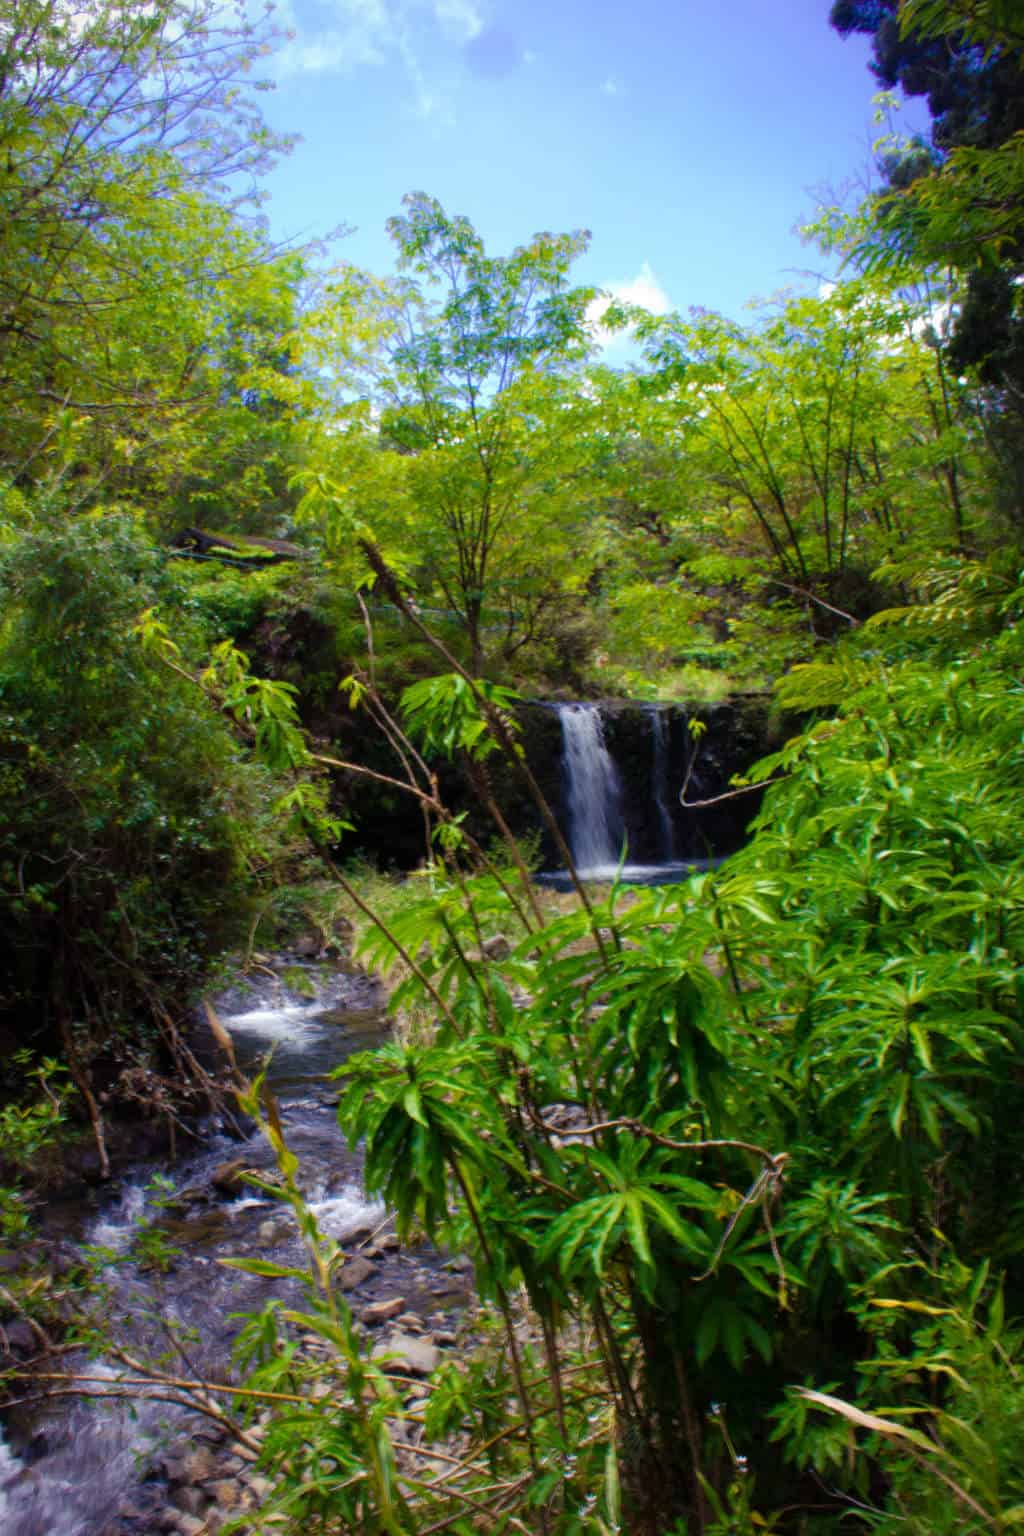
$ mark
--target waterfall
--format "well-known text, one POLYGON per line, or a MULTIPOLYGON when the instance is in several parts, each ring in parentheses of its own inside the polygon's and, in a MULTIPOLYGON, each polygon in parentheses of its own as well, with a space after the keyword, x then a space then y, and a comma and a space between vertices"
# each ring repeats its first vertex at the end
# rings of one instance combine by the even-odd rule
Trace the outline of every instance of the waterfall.
POLYGON ((661 861, 671 863, 675 858, 675 831, 672 813, 668 801, 668 737, 666 727, 666 711, 655 705, 650 709, 652 745, 652 793, 658 825, 658 855, 661 861))
POLYGON ((574 862, 581 871, 614 868, 620 857, 623 834, 621 803, 622 792, 618 772, 605 744, 600 712, 597 705, 575 703, 558 706, 563 740, 563 768, 569 817, 569 840, 574 862))

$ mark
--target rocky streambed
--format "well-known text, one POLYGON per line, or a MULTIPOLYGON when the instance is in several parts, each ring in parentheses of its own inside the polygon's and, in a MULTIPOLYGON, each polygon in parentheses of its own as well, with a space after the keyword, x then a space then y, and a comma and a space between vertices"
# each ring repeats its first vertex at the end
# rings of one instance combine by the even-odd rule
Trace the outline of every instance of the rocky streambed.
MULTIPOLYGON (((339 1239, 349 1256, 339 1280, 360 1327, 372 1333, 395 1371, 420 1379, 463 1342, 472 1278, 462 1260, 448 1260, 432 1248, 400 1246, 384 1208, 364 1196, 360 1158, 346 1147, 334 1119, 335 1088, 326 1075, 348 1055, 380 1042, 388 1028, 379 988, 368 976, 328 967, 306 966, 302 992, 271 971, 217 999, 219 1017, 231 1033, 242 1070, 251 1071, 270 1053, 268 1079, 279 1102, 287 1142, 300 1161, 300 1185, 323 1233, 339 1239)), ((122 1349, 133 1358, 162 1360, 165 1369, 186 1379, 229 1382, 232 1346, 243 1321, 273 1298, 301 1307, 300 1282, 251 1275, 220 1263, 226 1257, 248 1257, 304 1268, 304 1253, 291 1211, 244 1180, 244 1169, 270 1178, 275 1170, 272 1149, 258 1132, 241 1141, 224 1127, 209 1126, 200 1152, 173 1168, 143 1167, 74 1236, 79 1247, 92 1250, 102 1269, 104 1289, 97 1303, 122 1349)), ((4 1536, 145 1536, 157 1530, 209 1536, 264 1498, 269 1486, 253 1465, 256 1450, 240 1447, 215 1424, 164 1400, 123 1400, 115 1383, 124 1366, 102 1354, 69 1362, 90 1393, 12 1411, 0 1444, 0 1529, 4 1536)), ((263 1430, 257 1421, 251 1438, 256 1446, 263 1430)))

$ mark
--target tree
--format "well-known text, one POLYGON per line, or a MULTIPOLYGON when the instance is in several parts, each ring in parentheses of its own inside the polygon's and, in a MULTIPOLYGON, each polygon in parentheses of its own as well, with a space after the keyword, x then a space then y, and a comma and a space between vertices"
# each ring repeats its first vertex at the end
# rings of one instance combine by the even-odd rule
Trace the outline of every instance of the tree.
POLYGON ((268 47, 269 34, 207 0, 107 0, 79 11, 50 0, 16 0, 0 29, 0 469, 19 483, 59 479, 77 486, 71 504, 85 504, 97 485, 116 492, 154 449, 186 458, 194 419, 225 395, 228 356, 245 331, 243 316, 266 318, 289 278, 276 265, 257 227, 241 222, 240 206, 253 192, 250 180, 286 143, 267 132, 255 107, 252 64, 268 47))
POLYGON ((855 32, 872 36, 872 72, 887 90, 900 86, 909 96, 925 96, 933 119, 932 142, 941 155, 963 145, 993 149, 1024 128, 1024 85, 1016 56, 1024 45, 1020 4, 995 5, 929 0, 833 0, 830 23, 845 37, 855 32), (1008 24, 1001 28, 997 14, 1002 12, 1008 24))
POLYGON ((873 35, 874 71, 883 85, 926 97, 933 119, 930 151, 918 141, 894 147, 882 160, 887 186, 871 202, 868 224, 853 244, 854 258, 867 270, 896 272, 922 266, 952 267, 965 276, 965 292, 957 310, 949 351, 955 371, 976 368, 983 381, 1006 392, 1018 412, 1024 408, 1024 336, 1019 279, 1024 263, 1024 16, 1020 1, 955 0, 952 4, 917 0, 835 0, 831 22, 844 36, 856 31, 873 35))
POLYGON ((979 490, 973 477, 980 453, 965 410, 963 387, 950 376, 933 323, 936 301, 926 293, 915 300, 859 278, 818 296, 789 299, 749 327, 706 313, 685 324, 676 316, 648 319, 640 325, 650 371, 634 380, 645 437, 663 445, 668 483, 660 498, 667 515, 653 529, 653 543, 672 556, 676 575, 727 618, 735 641, 763 668, 773 630, 784 647, 776 660, 858 623, 891 597, 874 573, 881 564, 939 548, 962 548, 978 538, 979 490))
POLYGON ((123 517, 68 519, 40 516, 29 534, 6 536, 0 573, 5 618, 0 643, 0 708, 5 722, 0 755, 6 811, 0 842, 0 928, 3 934, 4 1008, 24 1043, 51 1049, 78 1035, 74 1051, 85 1060, 102 1047, 129 1063, 158 1029, 162 1012, 174 1016, 218 949, 237 934, 245 904, 248 861, 257 859, 257 839, 267 834, 269 782, 245 765, 243 748, 185 673, 172 671, 146 655, 136 629, 143 612, 160 602, 193 653, 203 638, 158 553, 123 517))
POLYGON ((584 509, 574 484, 584 471, 579 455, 580 419, 588 404, 573 388, 590 345, 585 318, 593 290, 569 286, 570 263, 587 247, 586 234, 539 235, 507 257, 490 257, 468 219, 448 215, 436 200, 416 192, 405 199, 406 212, 388 224, 405 278, 382 284, 349 270, 339 275, 319 341, 350 394, 358 389, 364 403, 340 412, 350 429, 327 437, 324 456, 334 475, 346 481, 345 516, 359 515, 380 539, 397 544, 423 595, 443 603, 463 633, 474 673, 483 669, 490 646, 508 657, 537 637, 562 592, 577 579, 586 534, 584 509))

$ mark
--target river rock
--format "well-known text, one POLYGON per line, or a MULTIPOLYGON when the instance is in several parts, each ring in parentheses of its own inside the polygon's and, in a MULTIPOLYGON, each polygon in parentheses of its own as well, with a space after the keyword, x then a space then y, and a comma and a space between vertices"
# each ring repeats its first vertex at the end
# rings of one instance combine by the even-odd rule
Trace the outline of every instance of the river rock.
POLYGON ((241 1175, 247 1168, 247 1158, 239 1157, 225 1162, 216 1168, 211 1177, 212 1187, 222 1194, 233 1196, 241 1192, 244 1187, 241 1175))
MULTIPOLYGON (((213 1476, 219 1469, 218 1460, 208 1445, 199 1444, 183 1455, 176 1468, 176 1480, 184 1484, 193 1485, 200 1483, 213 1476)), ((171 1475, 169 1466, 167 1475, 171 1475)))
POLYGON ((202 1491, 196 1487, 184 1485, 175 1488, 171 1496, 171 1501, 180 1513, 185 1515, 198 1516, 204 1508, 207 1501, 202 1491))
POLYGON ((395 1332, 373 1348, 372 1357, 377 1360, 388 1354, 394 1358, 382 1362, 384 1371, 425 1377, 435 1370, 441 1359, 440 1352, 429 1337, 418 1337, 407 1333, 395 1332))
POLYGON ((397 1317, 403 1312, 406 1306, 406 1301, 404 1297, 395 1297, 390 1299, 368 1304, 361 1311, 360 1320, 368 1326, 374 1326, 397 1317))
POLYGON ((3 1324, 3 1334, 6 1339, 7 1350, 14 1355, 27 1356, 35 1354, 40 1348, 38 1337, 28 1322, 23 1319, 16 1319, 3 1324))
POLYGON ((277 1242, 290 1236, 292 1231, 292 1224, 289 1218, 276 1218, 262 1222, 257 1230, 256 1237, 261 1246, 265 1247, 272 1246, 277 1242))
POLYGON ((240 1489, 238 1484, 233 1478, 222 1478, 208 1484, 208 1490, 221 1510, 230 1510, 236 1508, 240 1501, 240 1489))
POLYGON ((365 1251, 368 1257, 375 1257, 382 1253, 396 1251, 401 1247, 400 1241, 395 1233, 387 1232, 379 1235, 372 1243, 368 1245, 365 1251))
POLYGON ((350 1226, 346 1226, 336 1234, 337 1240, 343 1247, 350 1247, 355 1245, 371 1235, 373 1226, 364 1220, 360 1220, 350 1226))
POLYGON ((339 1288, 344 1292, 351 1292, 371 1278, 377 1273, 377 1267, 369 1260, 358 1255, 345 1260, 339 1280, 339 1288))
POLYGON ((482 956, 491 960, 501 960, 506 958, 510 955, 512 946, 505 935, 500 933, 482 941, 480 948, 482 956))

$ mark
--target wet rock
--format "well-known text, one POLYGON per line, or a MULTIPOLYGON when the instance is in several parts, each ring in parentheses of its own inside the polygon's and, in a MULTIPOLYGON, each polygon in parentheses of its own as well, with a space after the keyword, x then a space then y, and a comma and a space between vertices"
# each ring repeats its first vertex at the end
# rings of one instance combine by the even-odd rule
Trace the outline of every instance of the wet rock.
POLYGON ((427 1332, 425 1325, 419 1315, 410 1311, 406 1311, 397 1317, 396 1322, 398 1327, 419 1334, 427 1332))
POLYGON ((382 1360, 384 1371, 417 1376, 427 1376, 437 1367, 441 1358, 440 1353, 429 1337, 419 1337, 406 1333, 396 1332, 374 1347, 371 1357, 382 1360), (381 1358, 386 1355, 392 1356, 387 1361, 381 1358))
POLYGON ((198 1424, 192 1431, 192 1440, 213 1446, 221 1445, 227 1437, 227 1432, 216 1424, 207 1422, 198 1424))
POLYGON ((186 1513, 178 1516, 172 1528, 180 1532, 182 1536, 207 1536, 209 1529, 207 1523, 195 1515, 186 1513))
POLYGON ((262 1222, 256 1231, 256 1239, 259 1244, 264 1247, 272 1246, 290 1236, 292 1231, 292 1225, 290 1220, 278 1218, 262 1222))
POLYGON ((212 1187, 222 1194, 234 1196, 241 1192, 244 1186, 241 1175, 247 1168, 248 1161, 244 1156, 227 1161, 216 1168, 211 1177, 212 1187))
POLYGON ((371 1327, 398 1317, 406 1309, 406 1301, 404 1297, 395 1297, 390 1299, 368 1304, 360 1311, 360 1318, 362 1322, 371 1327))
POLYGON ((3 1324, 3 1335, 6 1340, 6 1350, 13 1354, 24 1357, 37 1353, 40 1347, 39 1339, 29 1323, 23 1319, 16 1319, 3 1324))
POLYGON ((214 1475, 218 1469, 218 1461, 209 1446, 200 1444, 183 1456, 180 1463, 179 1481, 191 1485, 200 1483, 214 1475))
POLYGON ((506 936, 500 933, 483 941, 480 946, 481 954, 486 958, 492 960, 499 960, 507 958, 510 954, 512 946, 506 936))
POLYGON ((368 1257, 375 1257, 383 1253, 397 1251, 401 1245, 396 1234, 389 1232, 378 1235, 365 1251, 368 1257))
POLYGON ((189 1186, 177 1192, 173 1196, 163 1199, 162 1204, 164 1209, 171 1212, 183 1211, 195 1204, 208 1202, 210 1198, 210 1191, 204 1186, 189 1186))
POLYGON ((320 1016, 321 1023, 339 1027, 352 1036, 381 1036, 386 1033, 388 1026, 388 1016, 377 1006, 347 1007, 339 1006, 324 1011, 320 1016))
POLYGON ((241 1493, 238 1483, 233 1478, 223 1478, 208 1484, 208 1491, 214 1499, 218 1507, 223 1510, 231 1510, 237 1507, 240 1501, 241 1493))
POLYGON ((362 1220, 352 1225, 344 1228, 337 1234, 337 1241, 344 1247, 353 1247, 372 1234, 373 1229, 372 1225, 364 1220, 362 1220))
POLYGON ((195 1248, 217 1240, 223 1233, 227 1219, 223 1210, 214 1209, 187 1219, 179 1219, 168 1221, 163 1224, 163 1230, 167 1238, 174 1244, 183 1249, 195 1248))
POLYGON ((175 1488, 171 1496, 171 1502, 181 1514, 194 1516, 198 1516, 204 1508, 207 1501, 202 1491, 197 1487, 182 1485, 175 1488))
POLYGON ((358 1255, 346 1260, 342 1269, 339 1282, 340 1289, 344 1292, 351 1292, 374 1276, 377 1272, 377 1266, 369 1260, 358 1255))

